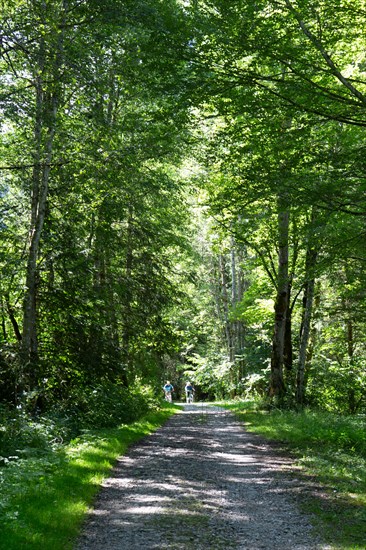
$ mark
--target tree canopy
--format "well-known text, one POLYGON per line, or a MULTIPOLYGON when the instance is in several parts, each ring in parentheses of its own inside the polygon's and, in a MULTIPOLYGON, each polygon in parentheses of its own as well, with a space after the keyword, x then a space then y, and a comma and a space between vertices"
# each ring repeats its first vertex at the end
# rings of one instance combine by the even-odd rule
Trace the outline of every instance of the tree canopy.
POLYGON ((165 378, 174 379, 178 389, 189 376, 205 398, 257 395, 280 404, 312 405, 352 413, 366 409, 365 332, 365 143, 366 69, 364 25, 366 10, 364 0, 328 2, 299 1, 147 0, 138 3, 127 0, 5 0, 1 3, 0 82, 0 267, 1 273, 0 400, 7 404, 45 410, 101 383, 131 389, 152 386, 158 392, 165 378))

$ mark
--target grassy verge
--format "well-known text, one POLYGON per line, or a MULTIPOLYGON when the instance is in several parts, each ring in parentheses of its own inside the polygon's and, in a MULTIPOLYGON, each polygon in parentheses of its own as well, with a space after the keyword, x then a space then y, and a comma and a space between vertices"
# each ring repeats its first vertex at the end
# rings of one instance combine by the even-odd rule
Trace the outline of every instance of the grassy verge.
POLYGON ((131 425, 123 425, 115 429, 89 430, 66 446, 60 446, 56 449, 42 452, 31 458, 10 457, 5 467, 0 470, 0 518, 0 550, 71 550, 78 534, 84 517, 98 490, 103 479, 108 476, 118 456, 122 455, 132 443, 153 432, 176 411, 176 407, 166 405, 162 410, 149 414, 131 425))
POLYGON ((335 548, 345 550, 366 550, 366 417, 348 417, 327 413, 308 411, 298 413, 290 411, 274 411, 270 413, 258 410, 254 403, 232 403, 226 405, 244 422, 248 431, 254 432, 273 440, 282 442, 285 448, 290 449, 302 467, 302 474, 305 478, 311 476, 321 483, 321 487, 307 494, 303 504, 304 508, 313 515, 315 521, 325 540, 335 548))

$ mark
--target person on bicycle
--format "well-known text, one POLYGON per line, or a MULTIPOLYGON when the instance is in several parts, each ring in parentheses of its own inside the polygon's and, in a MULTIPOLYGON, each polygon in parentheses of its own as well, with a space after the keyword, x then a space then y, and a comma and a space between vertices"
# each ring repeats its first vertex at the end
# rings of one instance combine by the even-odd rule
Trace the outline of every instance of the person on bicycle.
POLYGON ((193 402, 194 386, 188 381, 185 386, 186 400, 187 403, 193 402))
POLYGON ((167 381, 163 388, 165 394, 165 398, 167 401, 171 401, 172 399, 172 393, 174 390, 174 388, 170 381, 167 381))

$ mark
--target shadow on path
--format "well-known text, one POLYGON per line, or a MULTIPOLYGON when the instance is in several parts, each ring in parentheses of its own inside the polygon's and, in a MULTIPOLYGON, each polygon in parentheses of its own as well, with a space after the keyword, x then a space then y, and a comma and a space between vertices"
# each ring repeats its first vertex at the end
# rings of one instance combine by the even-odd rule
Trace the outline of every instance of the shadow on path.
POLYGON ((312 533, 308 519, 297 509, 295 496, 301 491, 301 481, 292 476, 286 476, 283 470, 291 467, 291 460, 278 454, 259 438, 245 431, 231 413, 217 407, 184 404, 184 412, 175 415, 159 430, 130 449, 127 455, 120 458, 111 477, 105 482, 78 543, 77 550, 116 549, 131 550, 138 549, 221 550, 225 549, 270 550, 300 550, 325 549, 312 533))

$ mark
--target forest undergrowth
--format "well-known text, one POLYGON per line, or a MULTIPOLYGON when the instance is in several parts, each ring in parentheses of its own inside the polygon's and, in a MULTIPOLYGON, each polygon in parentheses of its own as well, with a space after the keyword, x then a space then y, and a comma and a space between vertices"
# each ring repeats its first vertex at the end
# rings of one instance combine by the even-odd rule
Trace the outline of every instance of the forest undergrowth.
MULTIPOLYGON (((2 410, 0 442, 0 510, 2 518, 0 529, 0 550, 31 549, 71 549, 83 519, 103 479, 107 477, 117 457, 123 454, 131 444, 155 430, 175 411, 175 407, 164 403, 162 407, 153 407, 138 420, 115 427, 111 425, 97 428, 85 427, 74 437, 62 424, 49 417, 31 418, 22 412, 8 419, 2 410)), ((322 534, 333 547, 345 550, 360 550, 365 548, 366 530, 366 421, 365 415, 345 416, 310 410, 299 412, 287 410, 265 410, 255 401, 225 403, 244 423, 247 430, 278 442, 286 451, 290 451, 301 468, 301 477, 309 482, 309 491, 305 491, 302 506, 310 513, 322 534)), ((97 415, 103 414, 101 407, 97 415)))
POLYGON ((67 550, 72 548, 84 517, 104 478, 108 476, 118 456, 124 454, 130 445, 157 429, 175 411, 175 407, 165 403, 161 406, 153 408, 139 419, 113 427, 83 428, 77 436, 67 441, 63 441, 64 426, 48 418, 40 417, 37 421, 22 413, 4 423, 4 411, 1 425, 2 435, 0 450, 1 459, 0 472, 0 512, 2 519, 0 526, 0 550, 40 550, 67 550), (11 423, 13 437, 12 446, 8 437, 11 423))
POLYGON ((310 513, 318 528, 334 548, 352 550, 365 550, 366 536, 366 415, 345 416, 321 411, 305 410, 298 412, 287 410, 266 410, 257 402, 232 402, 224 405, 234 412, 243 421, 248 431, 259 434, 269 439, 280 443, 286 451, 291 451, 301 469, 302 476, 309 481, 309 490, 306 494, 302 504, 305 510, 310 513))

